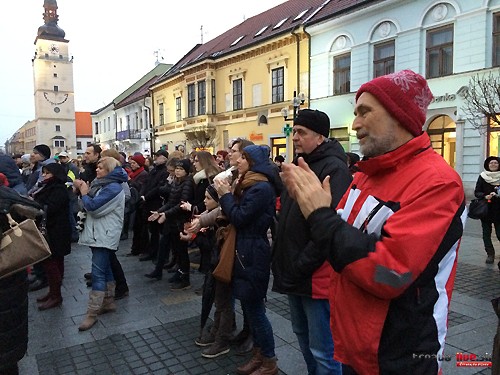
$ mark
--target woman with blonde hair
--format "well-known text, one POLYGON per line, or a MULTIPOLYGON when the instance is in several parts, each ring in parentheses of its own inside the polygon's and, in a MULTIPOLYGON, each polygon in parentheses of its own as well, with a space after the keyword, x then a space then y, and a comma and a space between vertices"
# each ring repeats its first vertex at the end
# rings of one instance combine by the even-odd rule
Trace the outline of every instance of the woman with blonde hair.
POLYGON ((89 186, 85 181, 78 179, 74 181, 74 186, 79 190, 83 207, 87 215, 83 230, 80 236, 79 244, 89 246, 92 252, 92 289, 89 296, 87 315, 79 327, 80 331, 88 330, 96 323, 98 313, 113 311, 117 308, 114 302, 114 293, 116 285, 111 266, 111 256, 118 248, 123 221, 125 202, 125 194, 123 190, 123 183, 127 181, 128 177, 120 162, 110 157, 103 157, 98 162, 96 171, 98 175, 89 186))

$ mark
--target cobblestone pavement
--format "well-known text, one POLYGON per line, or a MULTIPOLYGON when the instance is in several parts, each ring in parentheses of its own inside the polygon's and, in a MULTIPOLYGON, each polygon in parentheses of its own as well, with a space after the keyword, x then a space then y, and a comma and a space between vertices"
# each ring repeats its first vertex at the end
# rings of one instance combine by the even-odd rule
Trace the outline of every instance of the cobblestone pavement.
MULTIPOLYGON (((85 332, 78 332, 77 328, 85 313, 88 294, 83 275, 90 268, 90 250, 74 244, 72 253, 67 257, 63 293, 64 302, 60 308, 40 312, 36 308, 36 298, 43 294, 44 290, 30 293, 29 323, 30 327, 28 352, 20 364, 20 375, 84 374, 163 374, 167 375, 196 374, 233 375, 237 366, 250 357, 235 356, 234 351, 215 359, 206 359, 200 356, 201 349, 193 343, 199 332, 199 315, 201 308, 201 298, 193 291, 202 285, 202 274, 192 271, 192 289, 175 293, 169 289, 166 272, 162 281, 151 281, 142 276, 153 269, 152 262, 139 262, 137 258, 124 256, 130 249, 130 240, 124 240, 121 244, 118 254, 129 283, 130 295, 117 302, 117 312, 100 316, 95 327, 85 332)), ((449 327, 445 354, 451 359, 443 362, 444 374, 463 375, 492 373, 488 368, 456 368, 455 352, 467 352, 481 355, 491 353, 493 340, 498 320, 492 309, 490 300, 500 295, 500 274, 496 265, 489 266, 484 263, 485 256, 480 235, 480 224, 469 219, 461 247, 456 280, 449 317, 449 327)), ((290 315, 286 296, 268 292, 268 314, 274 330, 280 374, 295 375, 306 375, 307 371, 294 334, 291 329, 290 315)), ((242 325, 241 310, 236 302, 238 328, 242 325)))

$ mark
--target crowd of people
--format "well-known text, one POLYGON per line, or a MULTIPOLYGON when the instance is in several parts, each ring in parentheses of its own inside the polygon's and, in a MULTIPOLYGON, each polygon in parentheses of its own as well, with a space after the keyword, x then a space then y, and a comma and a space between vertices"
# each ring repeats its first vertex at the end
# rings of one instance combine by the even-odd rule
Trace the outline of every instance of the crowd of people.
MULTIPOLYGON (((133 232, 129 256, 156 264, 144 278, 159 282, 167 269, 171 291, 185 291, 191 287, 189 247, 200 248, 199 272, 204 274, 200 335, 195 340, 204 358, 215 358, 234 349, 242 353, 252 351, 251 359, 236 369, 237 374, 278 374, 273 328, 266 314, 266 296, 271 279, 273 291, 288 295, 293 330, 297 337, 309 375, 336 374, 438 374, 441 367, 437 356, 443 352, 447 316, 465 217, 465 194, 459 176, 431 147, 429 136, 422 131, 432 94, 424 77, 408 70, 370 80, 357 90, 353 124, 363 157, 345 151, 338 141, 330 136, 330 120, 322 110, 300 109, 293 123, 294 160, 286 163, 282 156, 272 157, 270 148, 239 138, 230 142, 227 149, 212 154, 203 150, 186 155, 181 151, 157 150, 152 163, 141 152, 127 156, 114 150, 102 150, 98 144, 89 145, 80 166, 64 152, 51 158, 50 148, 44 144, 33 147, 28 173, 22 156, 14 170, 3 168, 11 186, 43 207, 47 225, 47 236, 53 255, 33 269, 31 291, 50 286, 47 294, 38 299, 40 311, 58 307, 63 302, 60 291, 64 270, 64 257, 70 253, 72 241, 92 249, 90 272, 85 274, 90 290, 86 316, 78 328, 81 332, 92 328, 101 314, 116 311, 115 299, 129 295, 127 280, 116 254, 119 244, 133 232), (236 336, 235 300, 241 304, 244 325, 236 336), (216 307, 212 326, 205 324, 212 304, 216 307), (220 275, 223 268, 231 275, 229 281, 220 275)), ((498 158, 488 159, 475 193, 492 199, 500 182, 498 158)), ((482 222, 487 256, 495 255, 491 243, 491 222, 499 234, 500 226, 496 216, 482 222)))

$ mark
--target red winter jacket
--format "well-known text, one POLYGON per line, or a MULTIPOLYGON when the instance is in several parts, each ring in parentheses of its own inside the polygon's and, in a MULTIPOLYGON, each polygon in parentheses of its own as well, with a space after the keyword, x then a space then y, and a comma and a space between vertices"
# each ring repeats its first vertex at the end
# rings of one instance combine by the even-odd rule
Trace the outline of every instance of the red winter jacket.
POLYGON ((424 133, 392 152, 358 163, 359 169, 350 187, 337 207, 337 214, 329 208, 317 209, 308 219, 316 247, 328 249, 330 262, 335 271, 332 276, 330 289, 331 325, 335 348, 335 359, 350 366, 360 375, 395 374, 438 374, 441 362, 436 359, 417 359, 419 354, 437 356, 442 354, 447 327, 447 315, 456 269, 456 260, 465 217, 465 201, 462 183, 456 172, 432 149, 428 135, 424 133))

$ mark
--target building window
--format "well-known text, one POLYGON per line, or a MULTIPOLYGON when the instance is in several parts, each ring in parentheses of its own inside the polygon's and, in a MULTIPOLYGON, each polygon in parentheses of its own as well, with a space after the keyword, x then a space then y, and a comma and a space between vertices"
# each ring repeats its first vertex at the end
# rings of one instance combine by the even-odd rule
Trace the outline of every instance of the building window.
POLYGON ((86 146, 87 147, 89 147, 92 143, 93 142, 87 141, 86 146))
POLYGON ((94 123, 95 129, 95 134, 99 134, 99 123, 97 122, 94 123))
POLYGON ((240 110, 243 108, 242 99, 242 79, 238 79, 233 81, 233 110, 240 110))
POLYGON ((135 112, 135 123, 133 127, 135 129, 139 129, 139 116, 138 112, 135 112))
POLYGON ((340 56, 334 57, 334 95, 349 93, 350 91, 350 76, 351 58, 350 53, 340 56))
POLYGON ((77 141, 77 150, 81 150, 82 149, 82 145, 81 141, 77 141))
POLYGON ((55 130, 56 132, 60 132, 61 130, 61 129, 60 125, 55 125, 55 130))
POLYGON ((162 125, 164 124, 164 105, 163 103, 159 103, 158 105, 159 115, 159 124, 162 125))
POLYGON ((329 139, 334 138, 341 144, 345 151, 349 151, 350 142, 349 133, 348 127, 341 127, 339 128, 331 128, 329 134, 329 139))
POLYGON ((206 113, 206 83, 205 81, 201 81, 199 82, 198 83, 198 115, 205 115, 206 113))
POLYGON ((426 64, 427 78, 432 78, 450 75, 453 73, 453 25, 431 30, 427 32, 426 64))
POLYGON ((176 100, 176 121, 180 121, 182 120, 181 111, 181 97, 177 97, 176 100))
POLYGON ((395 41, 389 41, 391 42, 382 43, 374 46, 374 58, 373 62, 374 66, 374 78, 385 75, 389 74, 394 73, 395 59, 395 41))
POLYGON ((274 69, 272 71, 272 103, 284 102, 284 69, 285 68, 281 67, 280 68, 274 69))
POLYGON ((54 147, 65 147, 65 141, 63 140, 54 140, 54 147))
POLYGON ((493 66, 500 66, 500 13, 497 13, 493 15, 493 66))
POLYGON ((59 90, 58 86, 54 86, 54 90, 52 91, 57 92, 59 91, 59 90))
POLYGON ((126 120, 127 126, 126 130, 129 130, 130 128, 130 115, 126 115, 126 120))
POLYGON ((216 114, 216 82, 215 80, 211 80, 211 92, 212 110, 212 114, 216 114))
POLYGON ((193 117, 197 114, 195 112, 196 106, 195 86, 196 85, 190 84, 187 86, 188 94, 188 117, 193 117))
POLYGON ((55 78, 57 78, 58 77, 57 73, 54 73, 53 76, 55 78))

